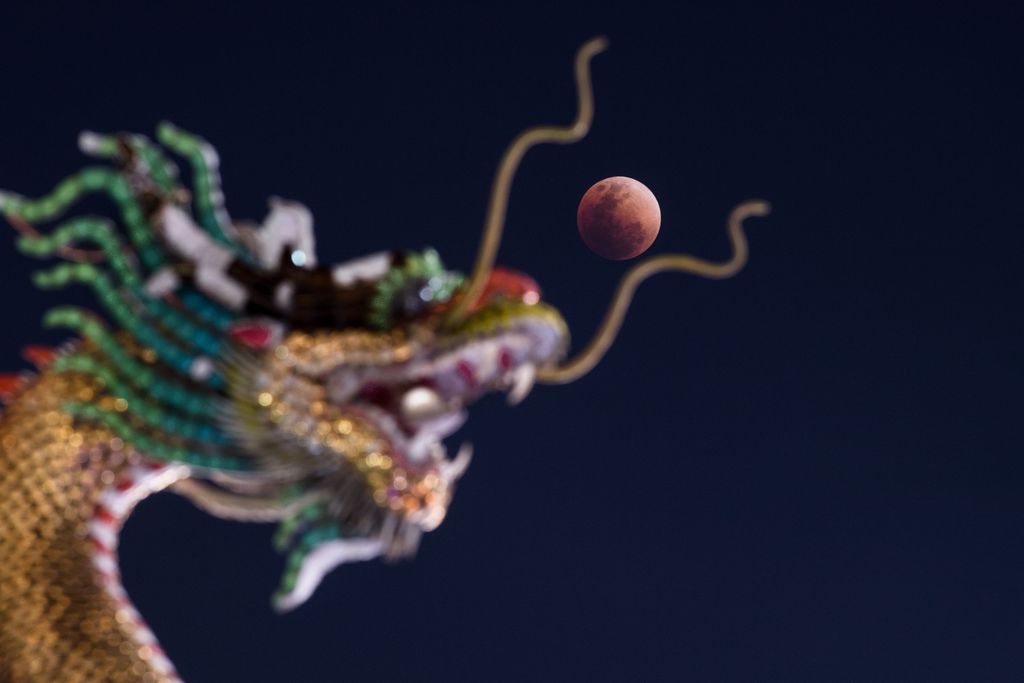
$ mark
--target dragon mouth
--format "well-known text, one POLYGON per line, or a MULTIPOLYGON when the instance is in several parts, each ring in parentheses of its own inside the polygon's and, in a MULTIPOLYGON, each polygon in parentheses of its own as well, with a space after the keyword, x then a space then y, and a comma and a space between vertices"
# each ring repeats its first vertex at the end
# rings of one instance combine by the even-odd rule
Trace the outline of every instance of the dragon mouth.
POLYGON ((475 329, 480 321, 470 319, 467 331, 432 352, 420 352, 401 364, 338 369, 327 380, 327 397, 334 405, 348 405, 374 424, 388 443, 388 450, 412 470, 440 469, 446 480, 455 480, 467 466, 472 449, 464 443, 451 459, 443 441, 461 428, 468 416, 467 408, 484 394, 505 391, 510 405, 517 404, 526 398, 534 385, 538 368, 554 363, 561 357, 565 344, 565 328, 560 318, 544 305, 536 305, 536 310, 519 314, 483 333, 475 329))

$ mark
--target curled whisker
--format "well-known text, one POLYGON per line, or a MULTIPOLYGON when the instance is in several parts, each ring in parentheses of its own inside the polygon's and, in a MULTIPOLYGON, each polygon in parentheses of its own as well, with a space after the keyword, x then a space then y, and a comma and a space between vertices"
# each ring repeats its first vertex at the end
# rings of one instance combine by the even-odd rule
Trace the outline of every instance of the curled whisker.
POLYGON ((626 273, 621 280, 600 326, 586 347, 567 363, 556 367, 538 369, 538 381, 550 384, 566 384, 582 377, 597 365, 614 342, 637 289, 642 282, 655 274, 668 271, 677 271, 714 279, 728 278, 740 271, 746 263, 748 255, 748 246, 742 223, 748 218, 766 216, 770 211, 769 203, 761 200, 748 200, 735 207, 730 214, 727 223, 732 255, 728 260, 720 262, 709 261, 685 254, 668 254, 651 257, 637 264, 626 273))
POLYGON ((545 125, 529 128, 518 135, 505 151, 500 161, 492 186, 482 239, 473 271, 459 299, 448 314, 447 321, 452 324, 464 319, 470 307, 483 291, 495 260, 503 232, 511 186, 517 169, 526 152, 535 145, 545 143, 570 144, 578 141, 586 135, 592 123, 594 106, 589 64, 593 57, 606 49, 608 41, 603 37, 595 37, 582 45, 576 54, 575 63, 575 76, 577 95, 577 115, 569 126, 557 126, 545 125))

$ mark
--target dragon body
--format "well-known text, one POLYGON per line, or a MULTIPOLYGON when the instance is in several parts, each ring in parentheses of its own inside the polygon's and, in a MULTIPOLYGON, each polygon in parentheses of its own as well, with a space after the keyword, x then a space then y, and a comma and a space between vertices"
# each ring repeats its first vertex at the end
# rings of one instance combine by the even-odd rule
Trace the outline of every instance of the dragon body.
POLYGON ((274 199, 264 224, 255 228, 231 221, 220 194, 217 155, 208 143, 167 123, 159 126, 156 143, 141 135, 82 134, 81 150, 108 163, 81 170, 38 200, 0 193, 0 211, 21 234, 16 245, 27 255, 65 260, 35 276, 36 285, 50 290, 76 284, 92 287, 103 314, 65 306, 46 313, 44 325, 71 329, 72 339, 59 349, 28 348, 26 355, 37 369, 0 378, 5 404, 0 425, 0 681, 177 681, 175 670, 121 586, 116 553, 120 527, 138 501, 164 488, 187 497, 209 513, 229 519, 279 523, 275 544, 287 557, 274 605, 282 611, 302 604, 329 570, 341 563, 378 557, 399 558, 413 554, 422 534, 440 524, 471 453, 465 445, 450 457, 442 440, 460 427, 472 402, 489 391, 507 391, 511 402, 523 400, 535 381, 568 382, 591 368, 610 343, 639 281, 666 268, 723 278, 741 267, 746 254, 741 220, 767 211, 759 201, 740 206, 729 220, 734 259, 714 265, 686 256, 664 256, 641 263, 627 274, 597 336, 575 360, 561 364, 568 346, 568 327, 527 275, 493 266, 511 177, 526 148, 540 142, 572 142, 587 133, 592 109, 588 64, 604 43, 595 39, 580 49, 575 66, 580 109, 572 126, 531 128, 513 142, 499 168, 478 261, 468 277, 446 269, 434 251, 383 252, 331 267, 318 264, 310 211, 298 203, 274 199), (72 214, 80 200, 93 194, 110 200, 118 220, 72 214), (188 160, 187 174, 181 173, 172 156, 188 160))
POLYGON ((0 419, 0 472, 0 512, 6 520, 0 538, 5 552, 0 571, 0 679, 8 681, 112 681, 175 680, 173 669, 120 586, 115 552, 119 525, 138 499, 189 475, 186 466, 164 464, 146 457, 102 427, 74 421, 63 409, 63 402, 96 395, 102 390, 94 377, 79 373, 46 372, 26 386, 0 419))

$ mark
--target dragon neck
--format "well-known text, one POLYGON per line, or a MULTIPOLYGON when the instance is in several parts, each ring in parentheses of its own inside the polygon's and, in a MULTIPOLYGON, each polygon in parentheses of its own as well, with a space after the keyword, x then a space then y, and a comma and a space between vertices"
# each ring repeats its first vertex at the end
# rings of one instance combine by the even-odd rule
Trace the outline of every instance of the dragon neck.
POLYGON ((187 466, 154 464, 102 428, 76 422, 60 408, 67 401, 88 399, 97 389, 94 378, 80 374, 47 372, 27 384, 0 417, 0 543, 8 555, 0 563, 0 681, 133 681, 178 681, 176 673, 122 588, 116 554, 120 526, 138 500, 188 475, 187 466))

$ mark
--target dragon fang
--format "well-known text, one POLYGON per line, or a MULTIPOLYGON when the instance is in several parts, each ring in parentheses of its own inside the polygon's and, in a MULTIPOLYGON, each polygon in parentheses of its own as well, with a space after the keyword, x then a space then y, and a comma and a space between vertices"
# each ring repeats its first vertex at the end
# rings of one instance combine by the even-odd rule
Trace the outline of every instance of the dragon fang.
POLYGON ((600 330, 579 355, 564 363, 569 333, 558 311, 540 300, 539 287, 527 276, 494 266, 512 178, 525 151, 536 143, 572 143, 587 134, 593 112, 588 63, 605 45, 597 38, 583 45, 574 62, 579 109, 571 126, 529 128, 510 145, 497 170, 478 260, 468 277, 446 269, 435 252, 385 252, 329 268, 317 262, 310 212, 300 204, 275 200, 261 228, 233 224, 223 206, 216 153, 206 142, 167 123, 159 126, 156 143, 140 135, 82 134, 79 145, 86 154, 113 162, 82 170, 39 199, 0 195, 0 210, 19 232, 18 249, 34 257, 62 257, 64 262, 35 276, 36 286, 53 289, 80 282, 93 288, 106 316, 64 306, 47 312, 45 325, 72 329, 75 338, 56 351, 31 346, 25 354, 39 372, 2 377, 0 389, 8 404, 0 420, 0 537, 0 681, 176 681, 178 676, 121 586, 116 555, 120 527, 136 503, 150 494, 169 488, 219 518, 280 523, 275 542, 288 559, 274 605, 284 611, 307 600, 324 574, 342 562, 411 555, 423 534, 439 525, 471 454, 467 445, 449 457, 442 440, 461 426, 468 406, 486 391, 506 390, 512 402, 523 400, 535 382, 568 383, 593 367, 611 344, 638 284, 657 271, 678 270, 710 277, 729 277, 743 266, 747 253, 742 221, 768 212, 762 201, 737 206, 728 223, 734 257, 722 264, 667 254, 640 263, 625 275, 600 330), (114 202, 120 225, 92 216, 66 218, 43 234, 33 226, 60 219, 83 195, 101 195, 114 202), (189 161, 190 190, 185 188, 167 150, 189 161))

